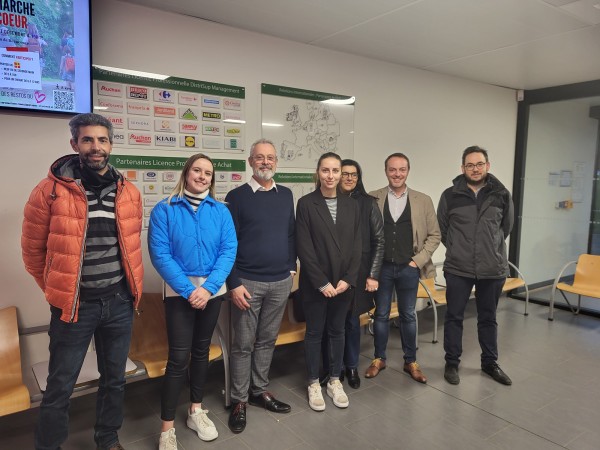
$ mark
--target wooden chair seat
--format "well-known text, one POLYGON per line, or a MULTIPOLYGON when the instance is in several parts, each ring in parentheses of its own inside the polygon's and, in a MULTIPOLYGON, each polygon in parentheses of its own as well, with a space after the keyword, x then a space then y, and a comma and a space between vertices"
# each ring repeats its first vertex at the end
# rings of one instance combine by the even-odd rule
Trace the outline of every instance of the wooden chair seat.
POLYGON ((571 261, 566 264, 559 273, 553 283, 548 320, 553 320, 554 304, 557 289, 561 294, 574 314, 578 314, 580 310, 581 300, 581 296, 583 296, 600 299, 600 255, 581 254, 577 261, 571 261), (572 284, 568 284, 560 281, 566 269, 573 264, 576 264, 574 279, 572 284), (576 294, 578 298, 577 308, 574 308, 565 294, 565 292, 576 294))
POLYGON ((16 307, 12 306, 0 310, 0 416, 2 416, 29 409, 30 405, 30 394, 26 386, 23 384, 22 375, 16 307))
MULTIPOLYGON (((144 366, 149 378, 154 378, 163 376, 165 372, 168 355, 168 343, 165 320, 163 298, 161 293, 144 293, 141 305, 142 314, 134 318, 132 337, 129 355, 130 359, 140 361, 144 366)), ((209 361, 212 361, 222 356, 223 352, 220 346, 216 344, 210 344, 209 361)))

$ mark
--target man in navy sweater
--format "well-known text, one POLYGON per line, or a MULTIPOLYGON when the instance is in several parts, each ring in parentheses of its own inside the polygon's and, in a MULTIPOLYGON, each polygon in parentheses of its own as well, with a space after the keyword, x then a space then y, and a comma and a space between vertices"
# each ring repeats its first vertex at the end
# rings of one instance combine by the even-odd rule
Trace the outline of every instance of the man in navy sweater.
POLYGON ((238 238, 238 248, 236 261, 227 281, 232 301, 232 324, 234 332, 231 354, 232 405, 228 425, 234 433, 241 433, 246 427, 246 403, 259 406, 276 413, 286 413, 291 410, 291 406, 278 400, 266 389, 269 383, 268 374, 279 329, 296 270, 295 225, 293 197, 290 189, 276 184, 273 178, 277 164, 277 155, 273 142, 261 138, 252 145, 248 161, 253 170, 253 175, 249 182, 229 192, 225 199, 231 211, 238 238))

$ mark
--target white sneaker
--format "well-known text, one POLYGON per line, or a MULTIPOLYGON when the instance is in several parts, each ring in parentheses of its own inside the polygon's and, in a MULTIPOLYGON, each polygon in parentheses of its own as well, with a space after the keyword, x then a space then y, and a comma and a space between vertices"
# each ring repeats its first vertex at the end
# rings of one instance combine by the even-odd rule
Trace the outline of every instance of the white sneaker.
POLYGON ((191 429, 197 432, 199 438, 204 441, 210 441, 214 440, 218 437, 218 433, 216 428, 214 424, 207 416, 209 411, 199 408, 192 413, 188 413, 187 426, 191 429))
POLYGON ((340 408, 345 408, 349 406, 349 400, 347 396, 344 391, 343 387, 340 381, 336 379, 337 380, 330 381, 327 385, 327 395, 333 399, 334 405, 340 408))
POLYGON ((177 450, 177 444, 175 432, 175 427, 161 433, 159 441, 159 450, 177 450))
POLYGON ((316 411, 321 411, 325 410, 325 404, 320 384, 316 382, 308 386, 308 394, 309 404, 310 408, 316 411))

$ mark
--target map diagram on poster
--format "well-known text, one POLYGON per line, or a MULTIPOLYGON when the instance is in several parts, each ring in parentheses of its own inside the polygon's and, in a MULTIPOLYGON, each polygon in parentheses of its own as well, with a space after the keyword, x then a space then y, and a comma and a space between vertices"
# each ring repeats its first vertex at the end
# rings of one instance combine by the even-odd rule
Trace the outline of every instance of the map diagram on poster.
POLYGON ((326 152, 334 152, 345 158, 353 158, 354 98, 351 97, 273 85, 262 84, 262 122, 263 136, 275 143, 279 158, 278 165, 284 167, 314 168, 320 156, 326 152))

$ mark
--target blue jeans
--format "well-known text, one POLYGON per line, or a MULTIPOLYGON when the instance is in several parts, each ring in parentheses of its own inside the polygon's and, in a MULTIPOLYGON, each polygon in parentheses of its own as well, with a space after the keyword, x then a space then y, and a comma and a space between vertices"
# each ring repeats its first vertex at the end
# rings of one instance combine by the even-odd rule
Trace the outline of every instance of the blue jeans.
POLYGON ((374 334, 375 358, 386 359, 386 350, 389 334, 389 317, 394 288, 396 293, 400 325, 400 333, 405 363, 410 363, 416 361, 416 321, 415 306, 420 274, 420 270, 407 264, 396 264, 384 262, 382 268, 379 280, 379 286, 375 298, 376 307, 374 319, 374 334))
POLYGON ((125 379, 125 367, 130 345, 133 314, 133 299, 129 293, 118 293, 89 302, 80 302, 77 322, 69 323, 60 320, 61 310, 51 306, 51 321, 48 333, 50 338, 47 386, 42 399, 35 435, 35 449, 40 450, 56 450, 67 440, 68 428, 70 397, 79 374, 92 337, 94 337, 100 378, 98 384, 94 440, 99 448, 108 448, 118 442, 117 432, 123 423, 123 406, 125 379))
POLYGON ((444 329, 444 341, 445 359, 447 363, 458 366, 462 352, 462 343, 464 314, 467 302, 471 296, 472 288, 475 287, 475 292, 477 312, 477 326, 479 343, 482 351, 481 356, 481 362, 482 366, 496 362, 498 357, 496 311, 499 298, 501 294, 505 279, 478 279, 463 277, 444 272, 447 286, 446 294, 447 302, 444 329))

